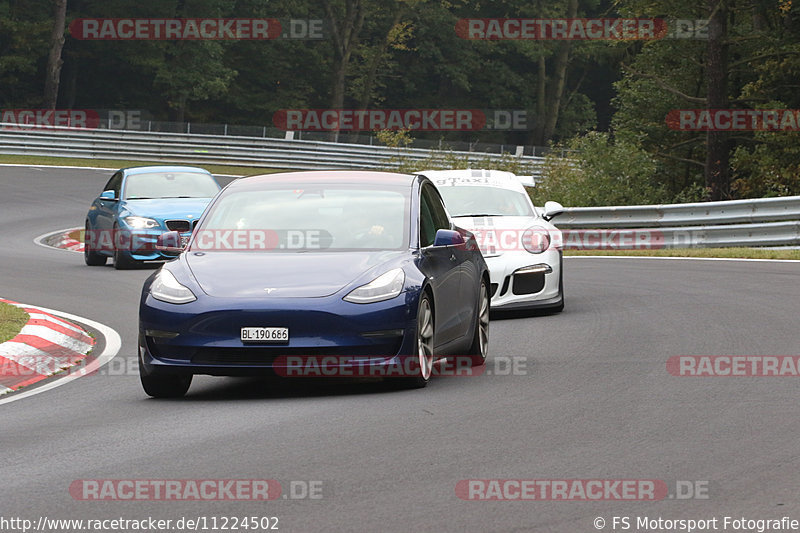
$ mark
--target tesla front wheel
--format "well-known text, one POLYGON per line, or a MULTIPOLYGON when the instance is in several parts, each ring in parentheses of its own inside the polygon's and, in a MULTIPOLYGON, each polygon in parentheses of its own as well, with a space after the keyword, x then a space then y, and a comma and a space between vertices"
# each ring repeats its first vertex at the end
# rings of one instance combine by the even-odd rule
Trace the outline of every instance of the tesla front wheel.
POLYGON ((482 280, 480 286, 478 310, 477 309, 475 324, 475 332, 473 337, 473 341, 468 353, 470 357, 472 366, 481 366, 485 363, 488 351, 489 317, 490 305, 486 283, 482 280))
POLYGON ((182 375, 172 374, 158 375, 146 372, 142 361, 142 348, 140 347, 139 361, 138 361, 140 380, 145 393, 154 398, 176 398, 183 397, 190 387, 193 375, 182 375))
POLYGON ((430 380, 433 370, 434 357, 433 350, 435 329, 433 307, 427 293, 423 293, 420 299, 417 317, 415 352, 411 361, 412 365, 403 365, 403 369, 411 367, 411 375, 390 379, 390 383, 396 387, 412 389, 425 387, 430 380))

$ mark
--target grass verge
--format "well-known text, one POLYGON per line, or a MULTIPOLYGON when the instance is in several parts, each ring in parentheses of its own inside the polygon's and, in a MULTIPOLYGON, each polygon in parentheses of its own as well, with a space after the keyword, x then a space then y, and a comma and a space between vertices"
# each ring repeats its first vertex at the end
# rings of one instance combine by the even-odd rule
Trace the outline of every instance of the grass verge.
POLYGON ((13 338, 19 333, 23 326, 27 323, 29 316, 25 311, 15 306, 0 301, 0 343, 5 342, 13 338))
MULTIPOLYGON (((41 156, 7 155, 0 155, 0 163, 39 166, 65 166, 94 167, 116 169, 135 166, 172 164, 171 163, 157 162, 104 159, 89 159, 41 156)), ((201 162, 193 163, 173 163, 177 165, 184 164, 204 168, 217 175, 225 174, 243 176, 281 172, 290 169, 282 169, 259 167, 235 166, 206 164, 201 162)))
POLYGON ((635 256, 658 257, 687 257, 710 258, 735 258, 758 259, 783 259, 800 260, 800 250, 795 249, 789 250, 780 250, 739 247, 729 248, 686 248, 664 249, 608 250, 564 250, 564 256, 594 256, 598 255, 609 256, 635 256))

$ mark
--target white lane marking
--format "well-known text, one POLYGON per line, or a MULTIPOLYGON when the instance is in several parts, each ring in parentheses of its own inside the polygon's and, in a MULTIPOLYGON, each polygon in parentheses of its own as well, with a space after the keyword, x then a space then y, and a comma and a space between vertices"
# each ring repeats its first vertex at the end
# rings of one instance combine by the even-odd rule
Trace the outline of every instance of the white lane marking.
POLYGON ((41 235, 33 239, 33 242, 38 245, 51 250, 61 250, 73 253, 78 253, 83 254, 83 251, 72 250, 65 248, 59 248, 45 244, 42 241, 47 238, 57 234, 70 232, 83 229, 85 229, 81 227, 72 227, 54 231, 52 231, 41 235))
POLYGON ((90 326, 102 334, 105 341, 105 346, 101 354, 85 367, 84 372, 71 373, 36 388, 14 394, 8 398, 0 399, 0 405, 6 404, 48 391, 77 379, 85 375, 91 375, 114 358, 121 348, 121 338, 115 330, 98 322, 75 315, 36 306, 42 311, 70 320, 90 326))
POLYGON ((690 257, 668 256, 634 256, 612 255, 578 255, 574 256, 566 255, 563 257, 571 259, 576 258, 609 258, 638 259, 655 259, 678 260, 722 261, 735 261, 758 262, 767 262, 800 263, 800 260, 778 259, 748 258, 726 258, 704 257, 690 257))

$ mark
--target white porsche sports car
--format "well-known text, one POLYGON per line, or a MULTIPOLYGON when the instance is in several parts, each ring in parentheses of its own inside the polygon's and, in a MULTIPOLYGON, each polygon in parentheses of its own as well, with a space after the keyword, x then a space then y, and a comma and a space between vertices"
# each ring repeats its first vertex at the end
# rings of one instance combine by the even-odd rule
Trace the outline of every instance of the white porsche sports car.
POLYGON ((425 171, 417 172, 432 180, 439 190, 452 217, 457 225, 474 233, 490 271, 491 285, 491 305, 494 310, 547 309, 560 312, 564 306, 564 294, 562 270, 562 233, 549 221, 565 210, 558 202, 546 202, 543 209, 535 207, 525 189, 525 185, 534 186, 533 179, 503 171, 466 169, 425 171))

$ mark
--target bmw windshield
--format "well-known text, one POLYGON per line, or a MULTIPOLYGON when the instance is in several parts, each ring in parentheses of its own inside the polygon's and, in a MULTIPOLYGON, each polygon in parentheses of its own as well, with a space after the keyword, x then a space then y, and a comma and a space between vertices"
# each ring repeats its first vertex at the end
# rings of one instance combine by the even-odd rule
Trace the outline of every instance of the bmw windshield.
POLYGON ((219 187, 215 180, 209 175, 201 173, 183 172, 155 172, 129 175, 126 180, 125 191, 125 199, 129 200, 142 199, 181 198, 212 198, 218 193, 219 187))

